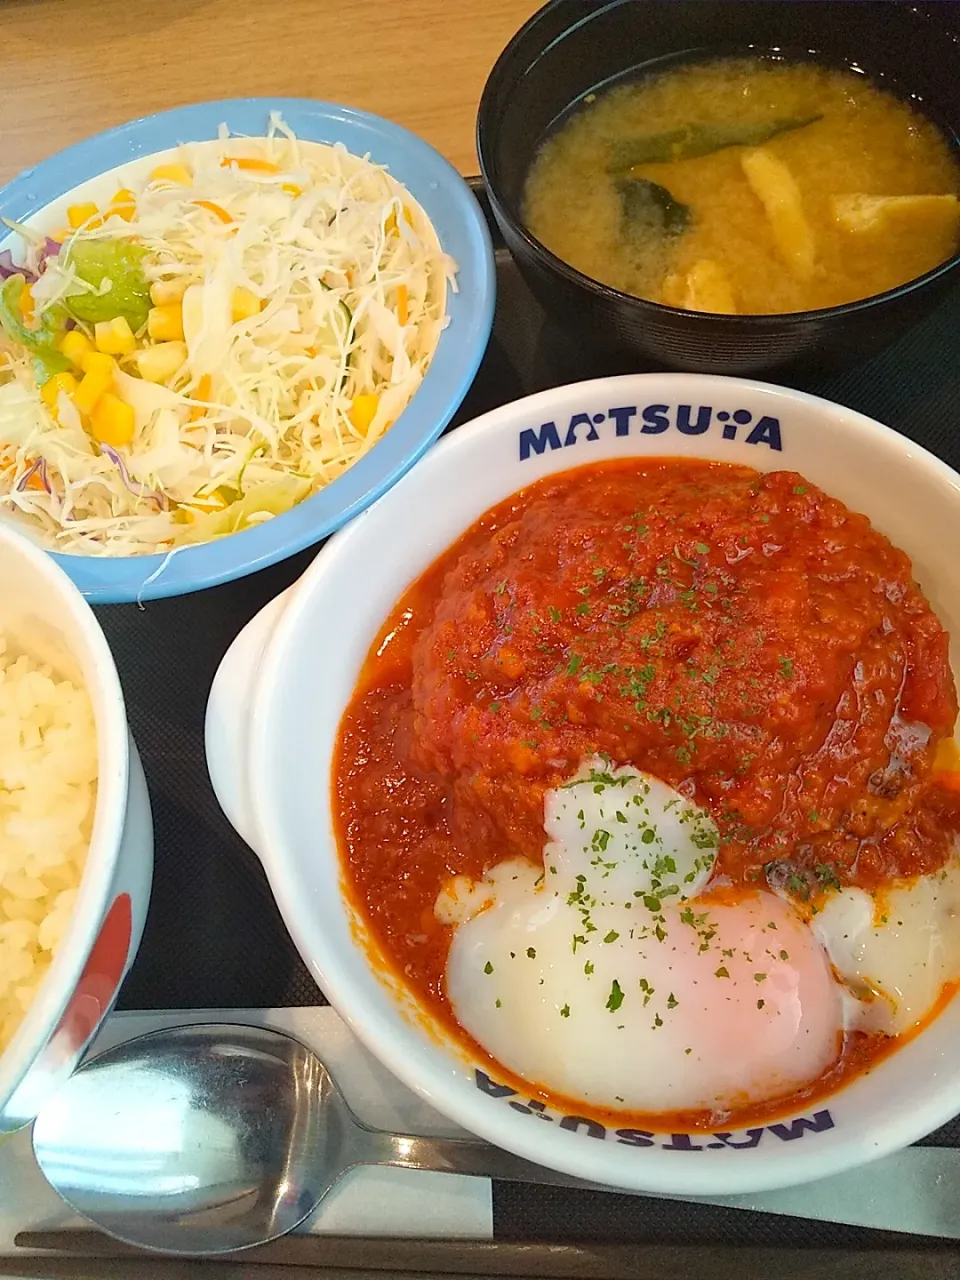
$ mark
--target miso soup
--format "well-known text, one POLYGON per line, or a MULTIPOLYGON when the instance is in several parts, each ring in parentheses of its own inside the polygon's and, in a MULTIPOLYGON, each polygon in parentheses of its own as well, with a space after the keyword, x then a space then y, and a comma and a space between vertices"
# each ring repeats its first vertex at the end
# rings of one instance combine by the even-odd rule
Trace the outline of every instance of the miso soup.
POLYGON ((793 312, 832 306, 877 294, 917 277, 955 254, 960 240, 960 165, 945 136, 913 107, 859 75, 816 65, 755 59, 726 59, 680 67, 616 87, 587 101, 542 146, 529 173, 524 194, 524 219, 531 232, 556 255, 595 280, 644 298, 694 310, 751 314, 793 312))

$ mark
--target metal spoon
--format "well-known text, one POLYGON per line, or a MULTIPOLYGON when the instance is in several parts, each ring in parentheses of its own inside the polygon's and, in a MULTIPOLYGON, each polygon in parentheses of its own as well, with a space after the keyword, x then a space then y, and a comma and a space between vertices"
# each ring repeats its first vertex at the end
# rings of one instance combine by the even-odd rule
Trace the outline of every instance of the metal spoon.
POLYGON ((590 1185, 547 1170, 480 1141, 394 1135, 366 1128, 353 1114, 323 1063, 301 1043, 264 1027, 197 1025, 160 1030, 124 1043, 85 1063, 35 1121, 33 1142, 36 1158, 47 1180, 69 1205, 115 1238, 143 1248, 186 1255, 223 1253, 265 1243, 286 1233, 301 1223, 347 1171, 359 1165, 384 1165, 580 1187, 590 1185))

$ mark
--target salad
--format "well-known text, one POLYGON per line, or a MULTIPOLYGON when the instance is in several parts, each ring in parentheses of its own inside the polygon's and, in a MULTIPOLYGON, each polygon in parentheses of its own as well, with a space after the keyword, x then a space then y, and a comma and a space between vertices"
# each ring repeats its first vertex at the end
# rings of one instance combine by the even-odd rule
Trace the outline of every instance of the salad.
POLYGON ((430 221, 404 188, 382 168, 337 146, 300 142, 276 114, 264 138, 229 137, 185 146, 141 181, 118 188, 108 202, 71 204, 62 231, 45 238, 18 224, 19 250, 0 253, 0 514, 13 513, 55 548, 66 553, 123 556, 165 552, 222 536, 274 517, 334 480, 375 444, 405 408, 424 376, 445 323, 447 285, 455 286, 456 264, 444 254, 430 221))

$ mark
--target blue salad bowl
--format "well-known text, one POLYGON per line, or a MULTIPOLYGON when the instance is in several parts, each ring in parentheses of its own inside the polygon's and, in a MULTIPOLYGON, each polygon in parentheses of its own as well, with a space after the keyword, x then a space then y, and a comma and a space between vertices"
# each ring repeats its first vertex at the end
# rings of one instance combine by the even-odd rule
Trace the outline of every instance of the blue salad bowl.
POLYGON ((495 300, 495 264, 489 232, 479 207, 466 182, 438 152, 406 129, 366 112, 308 99, 250 98, 191 105, 130 122, 70 147, 27 171, 0 190, 0 217, 25 223, 46 206, 86 182, 121 165, 181 144, 216 138, 223 123, 231 133, 264 136, 271 112, 279 112, 300 140, 343 145, 350 152, 387 167, 392 177, 405 186, 430 219, 445 252, 457 262, 456 292, 447 288, 447 321, 424 379, 400 417, 375 446, 332 483, 280 516, 209 543, 186 546, 169 555, 114 557, 52 554, 91 604, 123 603, 181 595, 234 580, 271 565, 323 540, 378 499, 412 467, 449 423, 473 382, 491 334, 495 300))

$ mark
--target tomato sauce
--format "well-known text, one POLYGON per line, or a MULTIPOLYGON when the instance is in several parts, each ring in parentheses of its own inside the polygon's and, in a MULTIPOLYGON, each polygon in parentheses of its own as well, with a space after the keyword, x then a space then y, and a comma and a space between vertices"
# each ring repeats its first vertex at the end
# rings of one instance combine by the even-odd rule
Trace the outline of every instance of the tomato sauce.
MULTIPOLYGON (((446 1000, 443 975, 452 931, 433 917, 436 895, 452 875, 477 876, 509 856, 542 857, 544 792, 572 776, 584 757, 599 753, 662 778, 709 809, 722 833, 714 876, 735 886, 770 885, 809 903, 837 883, 876 891, 897 878, 927 873, 943 866, 960 825, 960 794, 942 770, 945 743, 953 733, 958 708, 945 631, 913 579, 909 559, 860 517, 797 475, 675 459, 602 463, 547 478, 486 513, 404 595, 381 630, 342 723, 333 784, 347 882, 382 951, 429 1011, 464 1038, 446 1000)), ((849 1036, 830 1088, 890 1048, 888 1038, 849 1036)))

